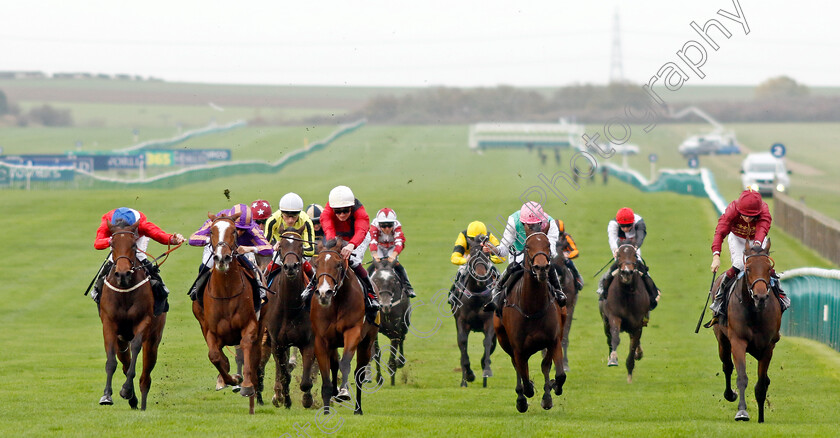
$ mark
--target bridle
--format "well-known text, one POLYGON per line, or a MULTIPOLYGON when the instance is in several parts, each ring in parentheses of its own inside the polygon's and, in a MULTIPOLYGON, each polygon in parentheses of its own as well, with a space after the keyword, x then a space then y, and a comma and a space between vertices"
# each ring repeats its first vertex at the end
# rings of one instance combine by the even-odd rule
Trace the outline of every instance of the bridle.
MULTIPOLYGON (((757 257, 766 257, 770 263, 770 269, 774 268, 774 260, 767 254, 752 254, 744 256, 744 276, 745 280, 749 281, 749 267, 747 266, 747 262, 750 258, 757 257)), ((747 289, 751 299, 755 298, 754 288, 757 283, 761 282, 765 283, 765 285, 768 291, 770 290, 770 282, 763 277, 760 277, 747 284, 747 289)))
MULTIPOLYGON (((294 231, 286 231, 281 234, 281 239, 287 239, 295 241, 305 242, 305 241, 300 234, 294 231)), ((298 265, 301 265, 303 261, 301 255, 294 251, 288 251, 284 254, 281 254, 281 262, 285 267, 286 259, 289 255, 294 256, 298 265)), ((278 249, 278 253, 281 253, 280 249, 278 249)), ((295 275, 293 271, 291 275, 295 275)))
POLYGON ((545 252, 541 251, 538 252, 532 256, 529 251, 528 242, 529 239, 537 235, 541 235, 547 238, 549 237, 543 232, 534 232, 527 237, 525 241, 524 249, 524 253, 526 258, 528 262, 528 268, 531 275, 536 277, 536 273, 534 269, 534 265, 536 258, 541 255, 545 257, 550 267, 551 258, 550 255, 545 252))
POLYGON ((342 260, 340 272, 339 279, 327 272, 323 272, 317 273, 316 278, 316 284, 318 279, 325 276, 329 278, 333 281, 335 285, 334 289, 336 294, 343 284, 344 279, 346 278, 347 268, 348 261, 344 259, 338 251, 332 250, 322 250, 319 255, 320 258, 321 255, 330 253, 334 254, 342 260))
MULTIPOLYGON (((214 227, 217 222, 222 221, 229 221, 234 228, 234 232, 233 245, 223 240, 219 240, 215 245, 210 245, 216 249, 226 247, 230 250, 232 254, 235 254, 238 247, 239 246, 237 240, 235 222, 234 220, 228 217, 217 217, 212 223, 210 228, 214 227)), ((211 244, 212 242, 212 232, 211 234, 211 244)))
MULTIPOLYGON (((118 231, 111 234, 112 239, 111 243, 112 251, 113 251, 113 237, 122 234, 131 234, 134 238, 130 252, 133 256, 124 255, 118 256, 113 259, 114 264, 112 268, 113 273, 116 269, 117 261, 124 258, 128 260, 132 268, 128 272, 132 277, 138 269, 143 267, 137 263, 137 259, 135 254, 137 250, 137 246, 136 242, 138 235, 135 231, 118 231)), ((145 278, 129 288, 121 288, 112 284, 108 280, 108 275, 104 279, 104 283, 112 290, 119 293, 129 293, 139 288, 151 280, 151 276, 147 273, 145 278)))

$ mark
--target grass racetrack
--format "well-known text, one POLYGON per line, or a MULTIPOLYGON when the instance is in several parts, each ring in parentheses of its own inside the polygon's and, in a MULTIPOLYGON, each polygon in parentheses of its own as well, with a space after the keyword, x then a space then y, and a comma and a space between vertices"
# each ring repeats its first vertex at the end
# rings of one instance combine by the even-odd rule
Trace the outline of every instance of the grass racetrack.
MULTIPOLYGON (((501 231, 497 216, 504 218, 521 205, 520 195, 541 184, 536 175, 568 170, 568 152, 561 166, 540 164, 535 154, 507 150, 475 155, 466 149, 466 127, 366 127, 272 176, 226 178, 165 190, 85 191, 1 191, 5 213, 0 218, 3 240, 0 256, 0 396, 2 436, 283 436, 324 436, 327 428, 339 436, 836 436, 840 388, 840 353, 806 339, 782 337, 772 362, 765 424, 758 424, 753 393, 757 363, 749 357, 747 403, 753 422, 735 423, 736 405, 722 399, 724 384, 714 336, 709 329, 693 334, 709 285, 710 244, 717 216, 709 200, 673 194, 644 194, 625 184, 582 181, 579 190, 558 186, 567 199, 565 204, 544 188, 547 213, 564 220, 582 253, 576 262, 587 283, 579 299, 569 347, 571 369, 563 393, 549 412, 539 408, 539 392, 524 415, 515 411, 515 375, 508 356, 499 347, 492 357, 495 375, 484 389, 479 379, 468 388, 460 388, 459 356, 453 321, 427 304, 448 288, 456 268, 448 262, 455 236, 472 220, 480 220, 501 231), (167 232, 193 233, 203 222, 207 213, 262 197, 274 204, 288 191, 298 192, 306 202, 325 203, 329 189, 342 183, 350 186, 371 215, 384 206, 395 208, 408 239, 402 258, 419 296, 413 316, 415 330, 426 337, 408 335, 405 350, 407 366, 398 372, 396 387, 385 386, 363 397, 363 418, 342 407, 318 429, 315 411, 300 407, 300 391, 295 388, 291 410, 259 406, 255 416, 248 416, 246 399, 227 390, 214 392, 215 373, 185 292, 194 279, 201 253, 200 248, 182 247, 163 265, 162 275, 171 291, 169 313, 146 412, 133 411, 115 394, 114 406, 98 406, 105 378, 101 327, 93 301, 81 295, 107 253, 91 248, 101 214, 122 205, 138 208, 167 232), (609 258, 606 223, 621 206, 629 206, 645 218, 649 234, 642 251, 664 295, 641 339, 646 356, 637 365, 632 384, 627 384, 623 362, 629 342, 625 334, 619 347, 621 367, 607 368, 607 346, 597 309, 594 274, 609 258)), ((779 230, 770 231, 778 271, 803 266, 829 267, 828 263, 779 230)), ((469 346, 474 370, 479 366, 480 337, 474 333, 469 346)), ((537 355, 531 361, 532 377, 541 389, 537 355)), ((119 370, 114 377, 115 393, 124 380, 119 370)), ((273 365, 269 365, 266 387, 273 386, 273 365)), ((165 248, 153 243, 149 252, 157 255, 165 248)))

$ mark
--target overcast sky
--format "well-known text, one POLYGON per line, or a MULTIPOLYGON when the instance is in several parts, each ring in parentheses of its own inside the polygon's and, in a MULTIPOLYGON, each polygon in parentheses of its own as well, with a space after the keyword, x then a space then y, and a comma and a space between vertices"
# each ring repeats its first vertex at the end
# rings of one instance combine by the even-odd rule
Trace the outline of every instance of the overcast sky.
MULTIPOLYGON (((615 0, 463 1, 285 1, 145 0, 137 2, 101 1, 27 1, 4 1, 0 31, 0 70, 39 70, 49 73, 62 72, 123 73, 160 78, 169 81, 293 85, 338 85, 557 86, 575 83, 606 83, 610 76, 615 0)), ((688 84, 756 84, 770 77, 786 74, 807 85, 840 86, 840 3, 826 1, 738 0, 750 31, 747 36, 741 24, 717 14, 719 9, 736 13, 732 0, 645 0, 620 2, 621 54, 624 77, 635 83, 645 83, 667 62, 681 63, 676 53, 691 39, 705 44, 689 24, 694 20, 701 26, 714 17, 733 35, 728 39, 710 30, 720 49, 707 51, 703 80, 693 75, 688 84)))

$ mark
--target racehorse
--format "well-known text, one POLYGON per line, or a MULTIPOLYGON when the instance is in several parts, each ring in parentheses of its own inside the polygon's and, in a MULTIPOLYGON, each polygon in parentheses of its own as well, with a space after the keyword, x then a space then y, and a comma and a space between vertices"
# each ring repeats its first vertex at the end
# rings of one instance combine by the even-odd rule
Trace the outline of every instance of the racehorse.
POLYGON ((523 266, 525 273, 513 286, 507 298, 500 317, 494 313, 493 324, 501 346, 510 356, 517 375, 516 391, 517 395, 516 408, 521 413, 528 410, 527 398, 534 396, 534 385, 529 376, 528 360, 534 353, 546 349, 546 353, 542 360, 541 367, 545 380, 543 397, 540 405, 547 410, 554 406, 550 393, 553 388, 556 395, 561 395, 566 376, 563 366, 563 350, 562 346, 563 332, 567 315, 565 306, 559 306, 550 290, 548 279, 550 264, 550 243, 546 233, 526 231, 523 266), (552 361, 555 367, 555 379, 549 379, 552 361))
POLYGON ((496 347, 496 336, 493 326, 493 312, 485 312, 483 308, 492 298, 492 293, 497 280, 498 273, 489 257, 482 249, 482 243, 488 238, 482 234, 474 238, 466 237, 469 241, 469 259, 465 271, 461 277, 460 284, 455 285, 455 295, 450 303, 454 309, 453 314, 456 324, 458 345, 461 353, 461 368, 462 374, 461 387, 467 387, 469 382, 475 381, 475 375, 470 366, 470 361, 468 353, 468 340, 471 332, 482 332, 484 336, 483 344, 484 348, 484 353, 481 359, 481 365, 483 377, 483 387, 487 387, 487 378, 493 376, 490 357, 496 347))
MULTIPOLYGON (((390 358, 387 364, 387 372, 390 376, 392 386, 395 385, 395 375, 398 368, 402 368, 406 364, 403 350, 404 342, 410 323, 407 313, 410 306, 409 296, 403 291, 402 285, 393 268, 395 262, 390 262, 386 259, 382 259, 378 262, 372 262, 375 269, 371 277, 371 281, 377 292, 381 305, 381 322, 379 331, 390 339, 390 358)), ((381 381, 381 352, 377 338, 374 344, 374 359, 377 371, 377 382, 381 381)))
POLYGON ((146 410, 147 397, 151 384, 151 373, 156 363, 158 350, 166 320, 166 312, 154 317, 154 299, 149 274, 139 262, 136 256, 136 246, 138 223, 128 226, 109 225, 114 266, 105 278, 99 305, 99 313, 103 326, 103 333, 106 356, 106 382, 104 393, 99 402, 100 405, 113 405, 112 397, 112 378, 117 366, 117 358, 122 364, 126 380, 120 391, 120 396, 127 400, 132 409, 136 409, 138 402, 134 389, 135 368, 141 348, 143 352, 143 367, 140 379, 141 402, 140 409, 146 410))
POLYGON ((569 334, 573 319, 574 312, 579 295, 575 285, 575 280, 572 272, 565 264, 566 257, 563 252, 561 242, 557 243, 557 255, 551 262, 552 268, 556 270, 560 283, 567 298, 566 303, 567 316, 565 321, 562 344, 563 350, 563 368, 567 373, 570 369, 568 363, 568 352, 569 334))
POLYGON ((249 413, 254 414, 254 399, 260 353, 259 343, 263 332, 255 308, 253 287, 246 275, 246 268, 235 260, 237 249, 235 221, 240 217, 238 213, 232 216, 218 216, 207 214, 212 221, 210 243, 213 253, 214 265, 202 300, 193 301, 192 310, 199 323, 209 350, 208 357, 219 372, 220 378, 224 385, 236 385, 240 383, 229 374, 230 364, 221 348, 227 345, 237 345, 242 349, 244 358, 244 381, 241 382, 241 395, 249 398, 249 413))
POLYGON ((724 397, 727 401, 734 402, 738 397, 731 389, 731 377, 733 370, 733 358, 738 372, 737 382, 740 398, 735 420, 740 421, 749 421, 749 416, 746 410, 745 391, 748 381, 745 358, 747 352, 758 361, 758 379, 754 390, 759 412, 759 423, 764 422, 764 405, 770 380, 767 375, 774 348, 780 338, 781 306, 770 287, 771 278, 770 273, 774 264, 769 255, 770 240, 768 237, 765 249, 758 245, 750 247, 750 242, 746 241, 746 249, 744 255, 744 273, 736 282, 727 307, 727 321, 725 326, 718 324, 713 327, 718 343, 719 356, 722 363, 726 386, 724 397))
POLYGON ((350 401, 351 397, 349 389, 351 359, 356 355, 356 368, 353 374, 357 388, 354 413, 362 416, 361 396, 363 383, 370 371, 369 363, 373 352, 373 344, 378 332, 378 327, 367 320, 365 313, 365 294, 362 287, 348 261, 339 252, 347 243, 338 238, 326 242, 319 250, 315 263, 317 285, 312 297, 310 317, 315 338, 315 352, 322 379, 321 393, 324 407, 328 411, 332 397, 339 403, 350 401), (342 375, 341 390, 337 386, 337 376, 340 368, 342 375), (343 346, 343 354, 340 362, 337 349, 343 346))
MULTIPOLYGON (((302 268, 303 258, 303 241, 302 237, 303 227, 296 229, 291 227, 285 229, 280 236, 277 263, 282 266, 282 271, 272 278, 268 289, 273 293, 262 311, 261 319, 262 325, 268 333, 270 349, 275 359, 275 376, 274 395, 271 402, 278 408, 281 402, 288 409, 291 405, 289 386, 293 367, 289 362, 290 347, 295 346, 300 349, 303 361, 303 373, 300 386, 303 396, 302 403, 305 408, 311 407, 313 403, 311 391, 312 385, 312 373, 315 361, 314 350, 314 338, 309 313, 305 311, 301 293, 308 281, 304 277, 302 268)), ((259 382, 257 386, 258 395, 262 391, 265 366, 269 358, 267 353, 262 356, 259 368, 259 382)))
POLYGON ((650 300, 641 274, 637 268, 638 259, 636 253, 636 247, 632 244, 626 243, 617 248, 618 281, 612 281, 607 291, 607 298, 599 301, 599 309, 604 325, 604 330, 610 352, 607 366, 618 366, 618 356, 616 350, 620 342, 620 331, 629 333, 631 343, 628 356, 626 360, 627 376, 627 382, 632 384, 632 373, 634 369, 636 360, 642 360, 643 353, 640 343, 645 315, 649 308, 650 300))

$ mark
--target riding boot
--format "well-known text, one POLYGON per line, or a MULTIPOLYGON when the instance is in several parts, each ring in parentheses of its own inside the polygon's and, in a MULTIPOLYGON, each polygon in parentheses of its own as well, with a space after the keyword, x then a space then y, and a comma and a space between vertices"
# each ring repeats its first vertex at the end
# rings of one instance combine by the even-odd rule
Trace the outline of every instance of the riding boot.
POLYGON ((365 294, 368 299, 369 309, 375 313, 380 308, 380 304, 371 284, 369 276, 363 266, 359 263, 352 267, 364 289, 365 294))
POLYGON ((308 260, 304 260, 302 264, 303 271, 306 277, 307 278, 311 279, 315 277, 315 273, 313 268, 312 267, 312 266, 308 260))
POLYGON ((102 268, 96 281, 93 289, 91 293, 91 297, 98 305, 100 301, 101 296, 101 292, 104 286, 105 277, 107 276, 114 264, 113 262, 109 260, 105 264, 102 268))
POLYGON ((599 296, 599 301, 607 298, 609 288, 614 277, 613 273, 614 273, 618 266, 617 262, 611 266, 609 271, 604 274, 601 279, 597 293, 599 296))
POLYGON ((549 285, 557 302, 560 307, 565 307, 567 299, 563 291, 562 286, 559 280, 559 276, 554 268, 550 268, 548 277, 549 281, 549 285))
POLYGON ((203 292, 207 282, 212 272, 212 268, 211 268, 203 264, 199 268, 199 272, 197 278, 188 293, 192 301, 200 300, 203 295, 203 292))
POLYGON ((492 298, 490 302, 486 303, 483 307, 484 312, 488 312, 501 309, 508 283, 511 276, 516 270, 521 269, 521 265, 512 261, 507 267, 498 280, 492 294, 492 298))
POLYGON ((791 303, 790 298, 786 294, 781 288, 780 277, 776 274, 775 270, 771 268, 771 288, 779 300, 781 308, 781 312, 784 313, 785 310, 790 307, 791 303))
POLYGON ((658 304, 660 293, 649 274, 646 271, 643 275, 643 280, 645 284, 647 291, 649 295, 650 305, 649 310, 655 309, 658 304))
POLYGON ((304 309, 309 309, 311 302, 310 297, 316 286, 317 281, 317 277, 312 276, 308 284, 301 293, 301 297, 303 301, 304 305, 304 309))
POLYGON ((572 260, 566 258, 565 264, 570 270, 572 274, 575 281, 575 287, 576 291, 581 291, 584 285, 583 280, 576 267, 572 260))
POLYGON ((703 326, 708 328, 717 323, 725 314, 725 308, 724 304, 726 295, 728 291, 736 279, 739 270, 733 267, 725 273, 718 289, 715 294, 713 302, 709 307, 713 312, 713 318, 703 326))
POLYGON ((404 268, 401 263, 395 263, 394 269, 403 284, 404 289, 407 295, 412 298, 416 298, 416 295, 411 284, 409 280, 406 272, 404 268))
POLYGON ((158 317, 161 313, 168 312, 169 308, 168 299, 169 291, 163 282, 159 274, 159 267, 145 259, 141 262, 151 278, 150 283, 151 284, 154 298, 154 315, 158 317))

